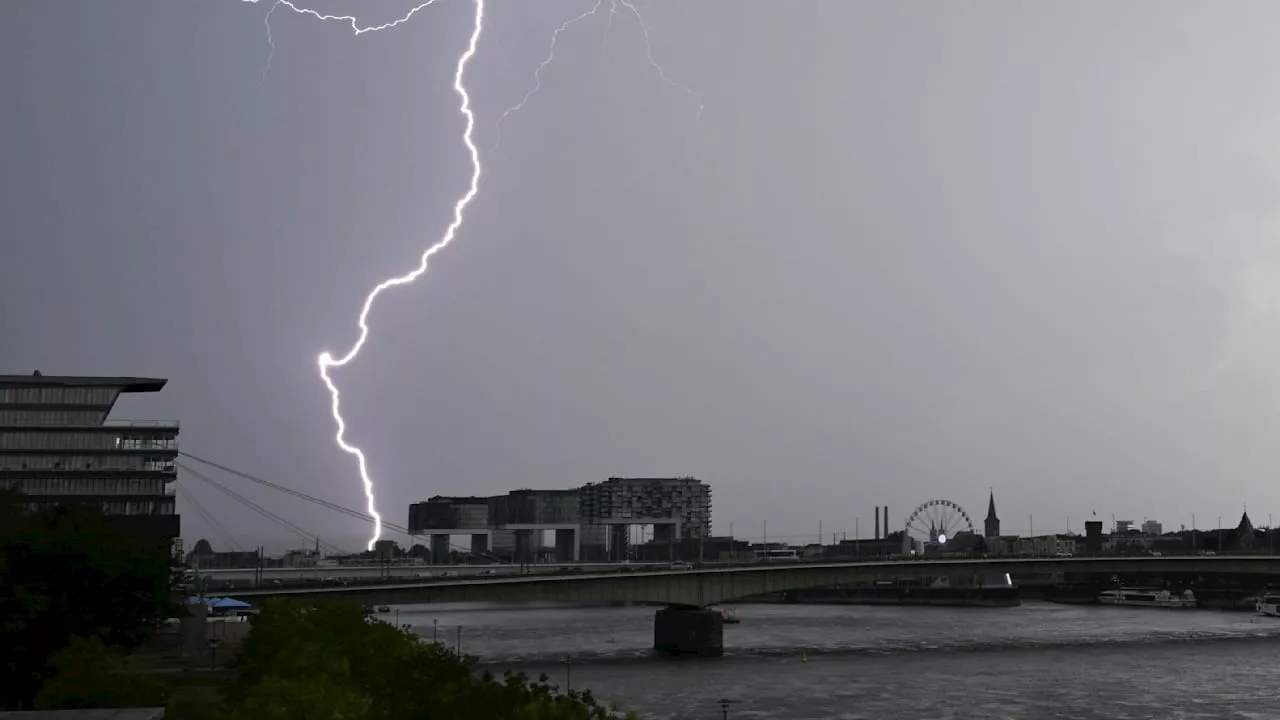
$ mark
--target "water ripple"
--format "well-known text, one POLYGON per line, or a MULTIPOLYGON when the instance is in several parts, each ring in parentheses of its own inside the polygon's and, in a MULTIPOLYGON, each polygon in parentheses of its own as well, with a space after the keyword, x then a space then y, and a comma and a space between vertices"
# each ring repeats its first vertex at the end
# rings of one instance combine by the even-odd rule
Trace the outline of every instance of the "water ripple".
POLYGON ((725 627, 726 658, 714 662, 658 659, 651 652, 653 608, 563 608, 544 606, 517 609, 488 606, 402 606, 399 619, 429 638, 435 632, 440 642, 454 644, 460 627, 464 650, 495 670, 518 669, 565 680, 570 670, 562 661, 569 656, 574 688, 587 687, 657 720, 720 718, 719 697, 732 698, 730 718, 785 718, 797 720, 883 718, 1058 718, 1148 720, 1280 717, 1280 687, 1273 657, 1280 634, 1280 621, 1259 620, 1250 614, 1031 604, 1009 609, 970 609, 773 605, 739 606, 742 624, 725 627))

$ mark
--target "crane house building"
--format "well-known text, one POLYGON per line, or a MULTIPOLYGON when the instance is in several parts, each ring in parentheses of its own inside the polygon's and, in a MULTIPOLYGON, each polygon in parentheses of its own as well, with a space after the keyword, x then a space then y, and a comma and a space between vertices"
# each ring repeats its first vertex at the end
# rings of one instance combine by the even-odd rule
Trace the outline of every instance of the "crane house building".
POLYGON ((161 379, 125 377, 79 377, 45 376, 37 372, 31 375, 0 375, 0 488, 19 491, 31 508, 55 504, 80 503, 100 507, 120 532, 145 536, 173 544, 180 531, 175 495, 178 422, 174 421, 134 421, 107 418, 121 393, 152 393, 160 391, 168 381, 161 379))

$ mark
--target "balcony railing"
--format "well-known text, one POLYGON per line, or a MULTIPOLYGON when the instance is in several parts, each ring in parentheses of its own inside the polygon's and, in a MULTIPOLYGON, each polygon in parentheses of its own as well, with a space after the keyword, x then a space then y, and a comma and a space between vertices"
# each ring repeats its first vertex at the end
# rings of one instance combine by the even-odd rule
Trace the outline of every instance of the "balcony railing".
POLYGON ((103 425, 109 427, 127 427, 150 428, 178 428, 180 423, 176 420, 152 420, 148 421, 120 419, 108 419, 103 422, 103 425))

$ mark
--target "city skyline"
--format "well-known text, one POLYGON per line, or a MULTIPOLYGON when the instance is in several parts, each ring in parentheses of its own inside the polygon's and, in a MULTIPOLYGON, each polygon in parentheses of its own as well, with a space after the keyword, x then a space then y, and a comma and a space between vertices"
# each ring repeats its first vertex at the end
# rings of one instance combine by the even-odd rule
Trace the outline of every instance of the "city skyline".
MULTIPOLYGON (((351 430, 379 480, 379 509, 399 524, 409 503, 435 495, 489 495, 520 487, 570 487, 614 476, 696 476, 716 490, 714 529, 775 536, 870 531, 873 507, 889 505, 894 523, 927 499, 954 500, 980 525, 991 486, 1007 532, 1079 528, 1090 517, 1233 526, 1245 504, 1260 527, 1280 504, 1272 477, 1272 439, 1280 430, 1277 221, 1280 73, 1268 27, 1280 26, 1280 7, 1138 3, 1102 22, 1080 5, 1034 6, 1011 13, 924 4, 827 3, 804 14, 767 2, 736 13, 728 3, 648 3, 653 52, 670 74, 697 91, 705 110, 652 73, 638 28, 599 17, 565 32, 535 98, 503 123, 501 148, 492 151, 498 118, 528 91, 552 31, 583 3, 493 1, 470 75, 486 181, 458 245, 436 258, 429 278, 378 305, 375 334, 358 362, 338 372, 351 430)), ((472 6, 443 1, 391 32, 353 37, 349 29, 283 14, 273 19, 273 53, 262 28, 267 3, 149 1, 117 7, 19 2, 0 38, 15 60, 0 67, 12 102, 5 115, 12 151, 0 174, 7 243, 0 266, 0 372, 169 377, 160 397, 122 400, 112 416, 181 420, 181 448, 353 509, 365 506, 352 459, 335 448, 327 395, 313 368, 317 351, 347 346, 368 287, 415 259, 444 230, 469 170, 452 81, 472 6)), ((354 549, 368 530, 359 521, 234 482, 251 500, 354 549)), ((236 505, 196 484, 201 501, 249 546, 285 538, 236 505)), ((179 498, 185 540, 214 537, 179 498)))

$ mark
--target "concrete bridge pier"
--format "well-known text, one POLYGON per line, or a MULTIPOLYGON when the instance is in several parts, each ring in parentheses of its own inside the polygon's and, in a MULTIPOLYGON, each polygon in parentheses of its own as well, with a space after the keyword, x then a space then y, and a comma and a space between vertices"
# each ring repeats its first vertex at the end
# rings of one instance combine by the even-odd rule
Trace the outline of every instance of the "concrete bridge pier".
POLYGON ((536 553, 534 548, 533 531, 526 529, 518 529, 514 531, 514 544, 513 561, 522 564, 533 563, 536 553))
POLYGON ((678 607, 668 607, 656 611, 654 629, 654 650, 660 653, 673 656, 708 657, 719 657, 723 655, 723 618, 719 612, 704 608, 678 607))
POLYGON ((614 524, 609 526, 609 553, 610 559, 616 562, 621 562, 629 558, 629 525, 621 524, 614 524))
POLYGON ((472 534, 470 537, 471 551, 472 555, 479 556, 485 555, 489 553, 489 536, 486 534, 472 534))
POLYGON ((445 564, 449 563, 451 558, 450 551, 450 535, 446 534, 432 534, 430 537, 430 553, 433 564, 445 564))
POLYGON ((560 562, 579 562, 579 552, 578 531, 573 529, 555 529, 555 552, 556 560, 560 562))

